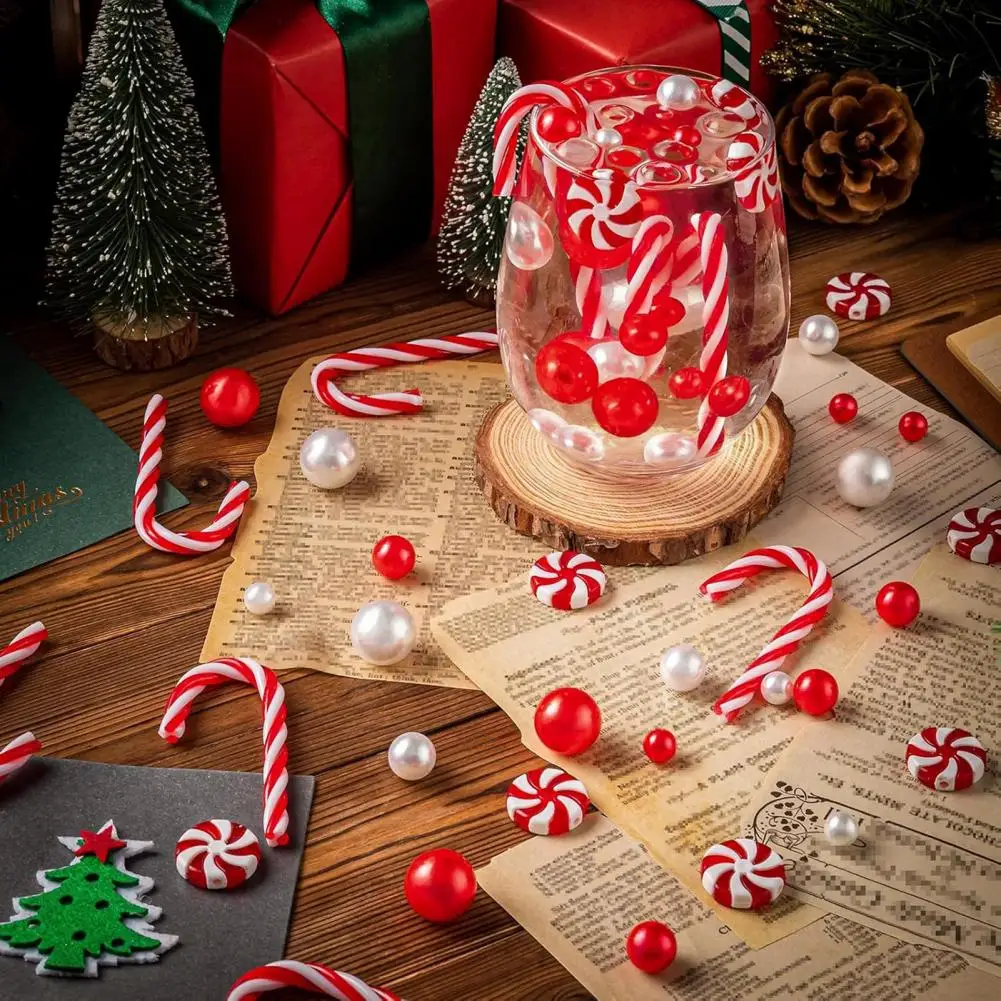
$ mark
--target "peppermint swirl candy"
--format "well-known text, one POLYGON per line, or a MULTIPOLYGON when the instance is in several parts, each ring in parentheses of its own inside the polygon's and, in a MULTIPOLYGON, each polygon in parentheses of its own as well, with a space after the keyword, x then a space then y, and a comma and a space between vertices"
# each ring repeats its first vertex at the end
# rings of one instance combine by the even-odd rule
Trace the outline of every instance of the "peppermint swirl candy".
POLYGON ((951 727, 926 727, 907 742, 906 763, 911 775, 930 788, 940 791, 955 791, 965 789, 979 782, 985 773, 986 761, 986 751, 978 739, 965 730, 951 727))
POLYGON ((189 882, 203 889, 214 890, 231 890, 245 883, 257 870, 262 854, 259 842, 255 834, 243 825, 232 821, 216 819, 203 822, 188 830, 182 835, 176 847, 175 860, 178 873, 189 882))
POLYGON ((785 885, 785 868, 781 856, 764 844, 749 838, 738 838, 715 844, 707 850, 701 862, 702 886, 718 902, 730 908, 746 910, 758 910, 770 904, 780 896, 785 885))
POLYGON ((958 556, 973 562, 990 565, 1001 564, 1001 511, 988 507, 970 507, 954 514, 949 524, 946 539, 950 550, 958 556))
POLYGON ((607 577, 600 563, 586 554, 571 550, 561 552, 553 552, 535 562, 530 573, 529 581, 533 594, 543 603, 559 610, 581 609, 595 603, 603 595, 607 582, 607 577))
POLYGON ((506 807, 510 819, 524 830, 537 835, 560 835, 576 829, 584 819, 590 803, 586 789, 582 783, 561 769, 554 767, 545 767, 520 775, 511 783, 507 791, 506 807))

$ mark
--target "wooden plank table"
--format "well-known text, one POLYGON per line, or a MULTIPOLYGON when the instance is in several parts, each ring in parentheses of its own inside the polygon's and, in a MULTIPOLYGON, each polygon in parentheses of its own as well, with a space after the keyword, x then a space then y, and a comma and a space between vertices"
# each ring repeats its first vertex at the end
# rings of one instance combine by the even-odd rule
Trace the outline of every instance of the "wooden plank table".
MULTIPOLYGON (((590 995, 482 892, 468 916, 453 926, 430 926, 408 911, 402 892, 402 877, 411 857, 433 846, 455 847, 478 867, 525 836, 506 818, 502 796, 511 777, 539 763, 521 746, 514 725, 484 696, 476 692, 363 682, 304 672, 283 675, 288 695, 291 763, 295 772, 316 774, 318 785, 287 955, 335 966, 396 990, 410 1001, 578 1001, 590 995), (384 762, 388 743, 402 730, 421 730, 435 739, 439 764, 430 779, 410 786, 395 779, 384 762)), ((0 584, 0 641, 40 617, 53 636, 41 662, 5 685, 0 702, 0 736, 5 740, 30 727, 44 740, 48 754, 124 764, 254 770, 261 764, 258 696, 235 686, 201 699, 185 743, 170 749, 155 733, 165 697, 180 674, 196 663, 230 548, 192 560, 152 552, 130 531, 0 584)), ((307 356, 369 344, 482 328, 493 321, 489 314, 440 291, 429 252, 424 249, 277 320, 245 310, 206 335, 196 358, 163 373, 123 374, 99 364, 86 343, 36 320, 19 323, 17 335, 32 355, 134 447, 138 447, 143 411, 151 392, 163 392, 171 406, 164 471, 193 502, 169 518, 172 528, 205 524, 231 478, 252 478, 253 461, 268 443, 281 390, 290 374, 307 356), (198 390, 205 373, 224 365, 246 365, 262 384, 262 409, 249 426, 232 432, 209 427, 199 411, 198 390)), ((955 240, 948 217, 922 217, 915 211, 863 229, 792 226, 793 331, 807 314, 822 311, 824 282, 844 270, 872 270, 891 281, 895 304, 884 321, 842 325, 841 350, 861 365, 931 407, 950 412, 943 400, 903 361, 897 348, 904 337, 931 327, 954 330, 1001 311, 1001 241, 973 244, 955 240)))

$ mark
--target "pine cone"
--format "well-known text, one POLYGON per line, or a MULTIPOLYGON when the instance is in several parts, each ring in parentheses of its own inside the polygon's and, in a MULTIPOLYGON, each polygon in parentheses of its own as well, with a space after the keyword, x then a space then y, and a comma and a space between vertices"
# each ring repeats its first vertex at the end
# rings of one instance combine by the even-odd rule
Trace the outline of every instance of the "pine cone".
POLYGON ((907 200, 919 171, 924 134, 905 94, 881 82, 869 71, 849 70, 836 81, 833 73, 816 74, 797 98, 780 110, 776 121, 783 188, 793 209, 802 217, 836 223, 871 223, 907 200))

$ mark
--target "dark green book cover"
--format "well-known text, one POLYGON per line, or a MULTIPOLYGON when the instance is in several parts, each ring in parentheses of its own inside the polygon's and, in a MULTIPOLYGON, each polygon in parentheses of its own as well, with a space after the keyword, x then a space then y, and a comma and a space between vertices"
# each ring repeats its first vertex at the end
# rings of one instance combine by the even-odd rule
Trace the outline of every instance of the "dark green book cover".
MULTIPOLYGON (((0 335, 0 581, 106 538, 132 526, 131 506, 137 471, 138 455, 74 396, 25 355, 9 336, 0 335)), ((175 488, 161 480, 159 496, 160 511, 171 511, 188 503, 175 488)), ((142 410, 136 410, 137 428, 142 420, 142 410)))

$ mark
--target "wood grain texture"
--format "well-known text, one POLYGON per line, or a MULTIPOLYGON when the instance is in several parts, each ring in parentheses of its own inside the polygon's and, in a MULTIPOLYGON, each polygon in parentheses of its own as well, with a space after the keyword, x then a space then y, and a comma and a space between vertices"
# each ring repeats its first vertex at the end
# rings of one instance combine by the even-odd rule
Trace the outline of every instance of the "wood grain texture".
MULTIPOLYGON (((505 816, 502 794, 513 775, 539 763, 521 745, 515 727, 481 693, 374 683, 295 671, 286 675, 292 768, 319 779, 288 951, 290 957, 333 965, 396 990, 409 1001, 585 1001, 589 994, 481 892, 468 916, 454 926, 429 926, 406 909, 402 878, 411 857, 433 846, 452 846, 480 866, 524 836, 505 816), (385 765, 385 749, 396 734, 409 729, 426 731, 437 743, 439 765, 427 782, 411 785, 396 780, 385 765)), ((188 560, 151 552, 130 532, 0 584, 0 640, 40 617, 53 636, 41 658, 5 685, 0 697, 0 741, 32 727, 52 754, 127 764, 259 770, 260 712, 256 693, 232 685, 199 701, 184 743, 170 748, 156 736, 165 696, 181 673, 196 663, 229 549, 188 560)), ((282 385, 305 357, 327 351, 485 327, 491 314, 441 292, 435 278, 431 253, 427 249, 364 277, 278 320, 245 310, 214 330, 204 331, 198 354, 174 369, 158 373, 119 373, 97 362, 86 339, 77 340, 35 315, 16 324, 20 343, 134 447, 138 447, 144 405, 155 390, 172 404, 163 472, 192 497, 193 504, 166 519, 174 529, 204 525, 232 478, 252 478, 253 459, 267 446, 282 385), (246 365, 262 385, 261 411, 248 427, 226 432, 207 425, 198 407, 198 388, 207 372, 224 365, 246 365)), ((808 314, 821 311, 827 278, 846 270, 874 271, 892 283, 894 307, 880 322, 843 324, 841 350, 856 362, 931 407, 952 411, 900 357, 898 346, 905 337, 930 327, 956 330, 1001 311, 1001 241, 971 244, 953 238, 950 218, 904 214, 860 230, 792 225, 793 331, 808 314)), ((359 604, 370 597, 363 581, 356 583, 359 604)))

